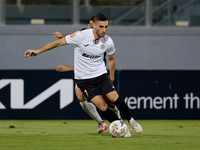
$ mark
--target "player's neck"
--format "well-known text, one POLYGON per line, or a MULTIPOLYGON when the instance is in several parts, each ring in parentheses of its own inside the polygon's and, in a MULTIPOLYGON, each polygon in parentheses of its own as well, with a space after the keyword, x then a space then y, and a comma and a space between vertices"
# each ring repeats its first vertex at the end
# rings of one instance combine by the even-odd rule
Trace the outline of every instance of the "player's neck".
POLYGON ((95 42, 99 42, 98 41, 101 37, 98 36, 94 30, 93 29, 93 33, 95 40, 95 42))

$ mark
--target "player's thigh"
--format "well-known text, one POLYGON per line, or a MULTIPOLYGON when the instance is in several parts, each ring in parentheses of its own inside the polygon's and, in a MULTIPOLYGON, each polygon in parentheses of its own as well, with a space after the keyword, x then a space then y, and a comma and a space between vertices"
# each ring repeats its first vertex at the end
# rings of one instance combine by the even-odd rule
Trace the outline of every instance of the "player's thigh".
POLYGON ((80 102, 84 102, 86 99, 83 93, 80 88, 77 87, 75 90, 75 95, 76 93, 77 98, 79 101, 80 102))
POLYGON ((117 92, 115 91, 113 91, 108 93, 107 92, 106 97, 107 97, 109 101, 113 103, 114 102, 118 99, 119 96, 117 92))
POLYGON ((101 111, 106 111, 108 107, 103 98, 101 95, 97 95, 93 97, 90 101, 92 103, 101 111))

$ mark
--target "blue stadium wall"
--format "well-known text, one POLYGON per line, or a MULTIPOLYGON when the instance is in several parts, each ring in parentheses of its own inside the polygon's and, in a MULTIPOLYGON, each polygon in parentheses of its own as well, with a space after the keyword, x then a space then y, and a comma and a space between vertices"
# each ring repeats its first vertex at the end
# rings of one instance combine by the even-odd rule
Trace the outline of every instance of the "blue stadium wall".
MULTIPOLYGON (((118 92, 128 106, 135 119, 200 119, 199 111, 200 107, 200 95, 199 91, 200 87, 200 79, 199 81, 200 72, 195 70, 167 70, 117 70, 114 84, 118 92)), ((60 73, 53 70, 0 70, 0 119, 91 119, 82 109, 74 93, 74 87, 73 72, 60 73)))

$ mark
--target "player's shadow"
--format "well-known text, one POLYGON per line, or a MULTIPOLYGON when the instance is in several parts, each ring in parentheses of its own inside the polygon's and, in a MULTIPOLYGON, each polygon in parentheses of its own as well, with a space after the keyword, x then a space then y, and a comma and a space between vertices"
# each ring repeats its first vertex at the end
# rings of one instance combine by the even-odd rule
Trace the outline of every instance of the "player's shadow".
POLYGON ((100 133, 102 134, 94 133, 87 133, 87 135, 94 136, 98 136, 99 138, 99 135, 105 137, 107 137, 112 136, 108 133, 100 133))

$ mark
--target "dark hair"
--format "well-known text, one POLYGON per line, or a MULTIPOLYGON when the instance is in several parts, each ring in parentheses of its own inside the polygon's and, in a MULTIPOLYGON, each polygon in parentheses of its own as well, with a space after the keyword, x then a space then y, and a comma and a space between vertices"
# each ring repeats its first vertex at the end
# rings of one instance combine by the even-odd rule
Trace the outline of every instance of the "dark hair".
POLYGON ((94 16, 92 16, 89 21, 93 21, 94 23, 94 16))
POLYGON ((99 21, 107 21, 108 20, 106 16, 104 14, 100 13, 94 16, 94 22, 99 21))

